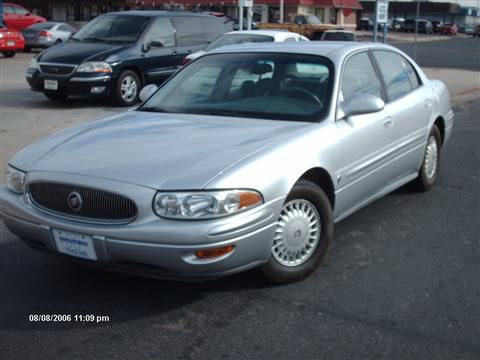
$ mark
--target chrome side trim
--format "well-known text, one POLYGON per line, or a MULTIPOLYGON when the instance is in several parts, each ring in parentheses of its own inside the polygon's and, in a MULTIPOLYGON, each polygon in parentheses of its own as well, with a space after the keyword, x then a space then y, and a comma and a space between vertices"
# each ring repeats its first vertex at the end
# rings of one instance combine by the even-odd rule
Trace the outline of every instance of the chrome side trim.
POLYGON ((84 82, 103 81, 109 81, 111 80, 111 76, 107 75, 100 75, 102 76, 90 77, 73 77, 69 80, 72 82, 84 82))

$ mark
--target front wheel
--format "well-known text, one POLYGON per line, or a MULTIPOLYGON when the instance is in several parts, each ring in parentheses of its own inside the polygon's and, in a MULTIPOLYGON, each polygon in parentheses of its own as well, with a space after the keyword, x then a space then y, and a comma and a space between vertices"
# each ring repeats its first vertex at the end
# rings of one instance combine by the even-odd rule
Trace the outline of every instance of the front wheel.
POLYGON ((310 181, 300 180, 293 188, 288 196, 277 221, 269 261, 259 269, 268 282, 276 284, 283 284, 301 280, 315 270, 321 263, 325 257, 333 237, 334 230, 332 209, 328 198, 322 189, 310 181))
POLYGON ((136 73, 130 70, 127 70, 122 72, 119 76, 114 89, 114 99, 116 103, 120 106, 131 106, 135 104, 138 100, 139 90, 141 86, 139 78, 136 73))
POLYGON ((440 163, 441 135, 438 127, 434 125, 432 129, 428 138, 427 145, 425 149, 424 158, 419 172, 419 176, 414 180, 414 183, 417 188, 422 191, 428 191, 434 184, 438 176, 440 163))
POLYGON ((4 57, 6 58, 10 58, 15 56, 17 54, 13 51, 6 51, 8 52, 3 52, 4 57))

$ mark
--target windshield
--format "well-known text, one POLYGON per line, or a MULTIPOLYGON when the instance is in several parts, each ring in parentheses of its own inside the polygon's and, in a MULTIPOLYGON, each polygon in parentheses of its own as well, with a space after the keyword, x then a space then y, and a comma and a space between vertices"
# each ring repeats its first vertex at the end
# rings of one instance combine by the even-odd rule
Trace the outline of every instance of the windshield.
POLYGON ((262 42, 274 42, 274 37, 266 35, 248 34, 228 34, 221 37, 214 41, 205 48, 206 52, 222 46, 237 44, 245 43, 262 42))
POLYGON ((202 114, 257 118, 302 121, 317 121, 325 115, 328 109, 333 80, 333 66, 329 60, 320 56, 308 55, 273 53, 231 53, 207 55, 186 66, 169 81, 138 110, 143 111, 152 111, 197 114, 202 114))
POLYGON ((90 22, 84 27, 76 33, 73 39, 83 41, 89 41, 122 42, 129 43, 137 41, 143 32, 150 19, 151 18, 145 16, 123 15, 104 15, 98 17, 90 22))

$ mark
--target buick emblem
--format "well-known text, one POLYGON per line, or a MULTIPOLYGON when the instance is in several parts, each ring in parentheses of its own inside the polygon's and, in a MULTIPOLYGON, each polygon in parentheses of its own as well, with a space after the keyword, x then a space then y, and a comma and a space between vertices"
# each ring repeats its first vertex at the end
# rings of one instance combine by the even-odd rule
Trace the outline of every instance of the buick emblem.
POLYGON ((70 193, 69 194, 67 200, 69 208, 73 211, 78 212, 82 209, 83 201, 83 200, 81 196, 78 192, 72 192, 70 193))

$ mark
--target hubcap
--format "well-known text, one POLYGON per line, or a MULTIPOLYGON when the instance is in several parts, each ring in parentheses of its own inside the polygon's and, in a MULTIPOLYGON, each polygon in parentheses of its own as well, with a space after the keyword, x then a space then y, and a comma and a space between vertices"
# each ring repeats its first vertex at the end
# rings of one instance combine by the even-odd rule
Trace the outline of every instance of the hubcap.
POLYGON ((425 174, 428 179, 432 179, 435 175, 437 167, 438 159, 438 146, 436 140, 434 136, 430 136, 427 146, 426 150, 425 159, 425 174))
POLYGON ((315 207, 308 201, 301 199, 297 199, 289 202, 283 207, 278 220, 273 243, 272 252, 273 257, 281 264, 285 266, 292 267, 302 264, 308 260, 314 252, 319 242, 321 231, 320 217, 315 207))
POLYGON ((131 76, 127 76, 122 80, 121 87, 121 95, 124 100, 128 102, 133 101, 136 97, 138 88, 136 80, 131 76))

